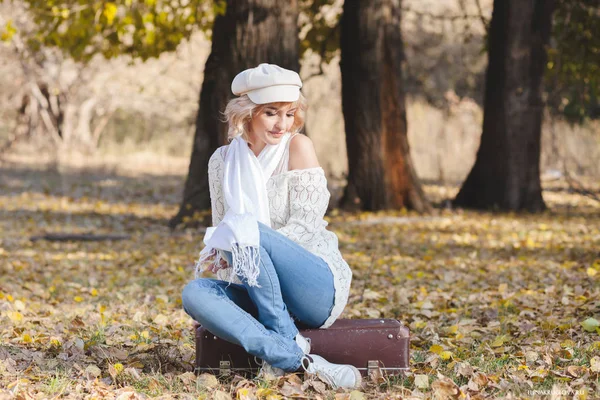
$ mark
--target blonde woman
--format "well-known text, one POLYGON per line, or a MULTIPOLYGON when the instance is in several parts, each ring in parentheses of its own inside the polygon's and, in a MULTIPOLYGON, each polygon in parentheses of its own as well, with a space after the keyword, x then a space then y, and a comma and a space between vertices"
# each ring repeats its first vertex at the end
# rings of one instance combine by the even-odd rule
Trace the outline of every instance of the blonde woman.
POLYGON ((207 229, 198 265, 217 273, 219 279, 203 278, 195 279, 184 288, 182 296, 184 309, 193 318, 217 336, 242 346, 247 352, 263 360, 262 373, 278 375, 303 369, 310 374, 317 374, 333 387, 354 388, 361 385, 361 375, 354 366, 331 364, 318 355, 310 354, 310 342, 299 334, 298 327, 327 328, 336 320, 346 306, 352 274, 349 267, 340 254, 336 235, 326 229, 327 223, 323 219, 330 197, 324 172, 320 166, 311 140, 298 132, 303 128, 307 104, 300 91, 302 83, 298 73, 270 64, 262 64, 237 74, 232 83, 232 92, 237 96, 228 103, 224 113, 228 123, 230 144, 217 149, 209 161, 209 181, 213 222, 213 227, 207 229))

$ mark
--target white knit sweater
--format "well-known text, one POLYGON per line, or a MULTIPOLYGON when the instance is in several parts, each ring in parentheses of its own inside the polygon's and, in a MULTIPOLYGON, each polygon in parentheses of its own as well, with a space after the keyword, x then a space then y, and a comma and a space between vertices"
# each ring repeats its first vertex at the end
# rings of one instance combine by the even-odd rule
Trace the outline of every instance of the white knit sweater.
MULTIPOLYGON (((287 171, 289 155, 287 150, 281 163, 267 182, 271 223, 272 228, 276 230, 314 254, 321 257, 329 266, 333 274, 335 291, 334 306, 329 317, 320 328, 327 328, 338 318, 347 303, 352 276, 349 266, 343 259, 338 247, 338 239, 334 232, 326 230, 327 222, 323 219, 330 197, 324 172, 321 167, 287 171)), ((227 211, 222 190, 225 154, 228 146, 221 146, 210 158, 208 167, 213 227, 219 223, 227 211)), ((230 273, 230 268, 217 271, 219 279, 228 280, 230 273)), ((235 278, 233 282, 240 283, 235 278)))

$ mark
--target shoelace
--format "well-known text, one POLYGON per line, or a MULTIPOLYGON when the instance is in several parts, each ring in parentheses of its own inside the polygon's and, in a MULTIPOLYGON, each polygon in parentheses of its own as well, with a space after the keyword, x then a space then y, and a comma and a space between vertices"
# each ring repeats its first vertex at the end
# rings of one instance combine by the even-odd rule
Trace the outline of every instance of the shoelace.
MULTIPOLYGON (((335 389, 337 386, 335 383, 335 373, 336 371, 323 365, 323 371, 319 370, 315 372, 317 376, 335 389)), ((301 361, 302 366, 305 371, 309 373, 314 373, 307 370, 314 361, 308 356, 304 356, 301 361), (304 365, 306 361, 307 365, 304 365)))

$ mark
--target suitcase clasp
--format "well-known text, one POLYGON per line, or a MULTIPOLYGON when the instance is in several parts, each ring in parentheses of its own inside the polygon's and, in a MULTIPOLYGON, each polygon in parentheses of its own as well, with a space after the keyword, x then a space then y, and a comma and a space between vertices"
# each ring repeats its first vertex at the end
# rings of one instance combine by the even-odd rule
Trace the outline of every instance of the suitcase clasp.
POLYGON ((219 364, 219 374, 222 376, 229 376, 231 373, 231 368, 230 361, 220 361, 219 364))
POLYGON ((379 360, 369 360, 367 366, 367 370, 368 376, 372 378, 370 379, 379 380, 376 378, 382 377, 382 373, 379 360))

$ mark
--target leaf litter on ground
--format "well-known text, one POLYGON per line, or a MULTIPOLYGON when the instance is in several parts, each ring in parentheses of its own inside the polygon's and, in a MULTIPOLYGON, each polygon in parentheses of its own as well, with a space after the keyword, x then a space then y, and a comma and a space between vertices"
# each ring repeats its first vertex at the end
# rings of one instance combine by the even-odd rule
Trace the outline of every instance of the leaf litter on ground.
MULTIPOLYGON (((193 375, 194 341, 191 319, 182 311, 180 293, 186 282, 192 279, 194 262, 201 247, 202 230, 188 229, 170 232, 166 221, 176 213, 184 177, 141 176, 136 178, 73 176, 47 176, 53 172, 20 173, 17 167, 10 178, 0 182, 0 398, 140 398, 155 397, 239 399, 316 398, 445 398, 542 397, 550 392, 590 399, 600 392, 600 288, 600 205, 560 187, 543 193, 551 209, 539 215, 436 209, 430 217, 404 211, 351 214, 334 209, 326 218, 340 239, 341 251, 353 269, 354 279, 344 318, 397 318, 411 328, 411 370, 403 376, 372 380, 357 391, 334 391, 318 380, 294 375, 268 382, 242 378, 218 379, 211 374, 193 375), (107 242, 54 242, 29 238, 46 233, 60 233, 122 235, 130 239, 107 242), (53 180, 69 179, 68 184, 52 185, 53 180)), ((456 188, 427 185, 426 190, 433 200, 454 194, 456 188)))

